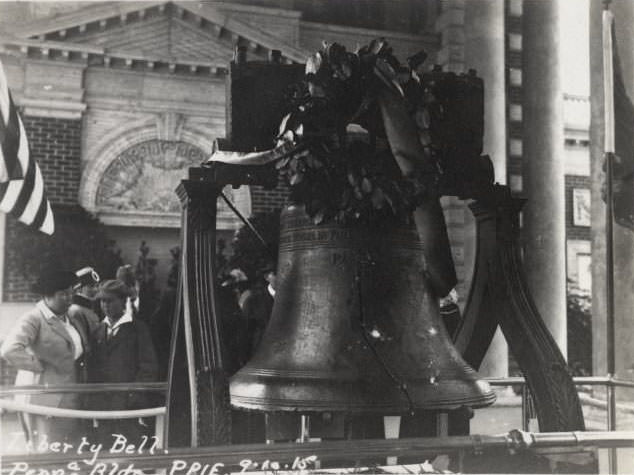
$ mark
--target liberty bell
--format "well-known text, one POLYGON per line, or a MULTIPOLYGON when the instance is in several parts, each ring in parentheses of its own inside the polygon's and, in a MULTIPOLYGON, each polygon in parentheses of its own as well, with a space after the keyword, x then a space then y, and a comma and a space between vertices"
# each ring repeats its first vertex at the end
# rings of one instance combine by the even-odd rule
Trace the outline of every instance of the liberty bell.
POLYGON ((282 212, 276 295, 271 319, 260 344, 251 360, 230 379, 231 402, 234 407, 263 411, 332 412, 402 414, 422 410, 451 410, 462 406, 481 407, 490 404, 496 399, 489 386, 464 361, 452 343, 439 314, 439 300, 427 282, 421 242, 414 228, 393 223, 381 227, 331 222, 315 225, 306 215, 303 206, 291 205, 282 212))

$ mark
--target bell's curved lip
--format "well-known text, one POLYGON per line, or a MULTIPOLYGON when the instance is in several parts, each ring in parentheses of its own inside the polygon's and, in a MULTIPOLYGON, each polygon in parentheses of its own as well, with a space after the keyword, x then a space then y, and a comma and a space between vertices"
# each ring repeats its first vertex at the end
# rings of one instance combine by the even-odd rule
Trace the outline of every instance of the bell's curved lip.
POLYGON ((381 390, 359 381, 348 381, 343 384, 341 380, 281 378, 259 378, 253 375, 243 375, 238 379, 232 378, 230 386, 230 398, 232 406, 241 409, 274 412, 278 411, 307 412, 336 412, 402 414, 408 413, 412 410, 451 410, 463 407, 479 408, 489 406, 496 400, 496 396, 486 381, 480 380, 465 381, 451 380, 433 384, 410 385, 408 391, 410 396, 409 401, 398 387, 387 385, 381 390))

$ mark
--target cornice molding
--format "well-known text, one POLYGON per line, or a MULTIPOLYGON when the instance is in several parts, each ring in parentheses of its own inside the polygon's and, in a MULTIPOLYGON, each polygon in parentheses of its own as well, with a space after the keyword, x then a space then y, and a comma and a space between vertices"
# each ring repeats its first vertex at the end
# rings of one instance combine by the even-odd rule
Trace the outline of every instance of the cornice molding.
POLYGON ((193 75, 200 76, 223 76, 228 72, 226 64, 157 57, 140 53, 114 50, 73 43, 47 41, 0 39, 0 53, 35 60, 54 61, 62 63, 71 63, 80 64, 90 67, 100 67, 147 72, 193 75))
MULTIPOLYGON (((123 24, 141 21, 150 15, 170 15, 215 38, 224 38, 230 48, 241 44, 265 57, 273 50, 281 50, 283 62, 289 63, 296 62, 303 63, 310 53, 235 17, 227 11, 235 7, 225 3, 215 5, 204 2, 175 1, 171 2, 122 2, 85 8, 73 13, 34 22, 14 32, 12 38, 0 38, 0 45, 5 51, 26 56, 34 55, 49 59, 59 59, 79 61, 87 61, 89 66, 121 67, 126 68, 142 67, 152 70, 159 68, 172 73, 178 72, 183 73, 222 74, 226 73, 226 64, 195 62, 170 58, 152 57, 139 53, 110 50, 83 43, 73 43, 73 36, 92 31, 104 31, 112 27, 119 27, 123 24)), ((255 14, 264 15, 262 7, 247 9, 240 7, 240 11, 251 11, 255 14)), ((291 19, 296 17, 288 11, 284 14, 291 19)))

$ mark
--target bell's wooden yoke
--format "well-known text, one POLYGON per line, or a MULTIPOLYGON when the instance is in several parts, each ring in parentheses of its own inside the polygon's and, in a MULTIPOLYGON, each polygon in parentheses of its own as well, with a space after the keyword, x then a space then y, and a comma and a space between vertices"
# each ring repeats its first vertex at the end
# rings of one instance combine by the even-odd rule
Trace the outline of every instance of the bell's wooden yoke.
POLYGON ((519 214, 526 200, 512 197, 508 187, 496 185, 470 207, 476 219, 477 229, 476 260, 463 321, 455 339, 455 344, 467 363, 478 369, 499 325, 526 379, 535 403, 540 431, 561 431, 584 430, 584 419, 578 395, 565 360, 552 336, 546 327, 529 292, 522 268, 519 228, 519 214))
MULTIPOLYGON (((243 166, 214 163, 209 166, 189 169, 189 179, 182 181, 177 190, 182 204, 181 265, 177 305, 174 314, 167 398, 166 446, 204 446, 231 443, 231 416, 228 381, 223 364, 222 324, 216 309, 214 256, 215 252, 217 200, 224 186, 259 185, 272 188, 278 183, 275 167, 243 166)), ((471 207, 477 221, 477 256, 464 318, 456 337, 456 346, 470 365, 478 369, 499 324, 532 392, 536 406, 541 431, 583 430, 584 422, 579 399, 564 359, 536 309, 523 276, 520 255, 518 217, 524 200, 511 197, 508 187, 490 185, 477 191, 478 200, 471 207)), ((232 150, 248 152, 269 147, 284 112, 280 105, 283 88, 303 76, 303 65, 238 63, 231 64, 227 87, 227 141, 232 150)))

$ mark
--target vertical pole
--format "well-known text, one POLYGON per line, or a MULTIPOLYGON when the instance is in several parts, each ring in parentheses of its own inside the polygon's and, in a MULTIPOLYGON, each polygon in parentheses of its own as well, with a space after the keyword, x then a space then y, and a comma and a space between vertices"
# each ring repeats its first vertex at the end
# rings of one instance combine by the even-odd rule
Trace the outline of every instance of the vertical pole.
POLYGON ((310 417, 307 415, 302 414, 301 417, 300 441, 300 443, 304 443, 309 442, 310 434, 310 417))
POLYGON ((604 139, 604 146, 606 165, 606 274, 607 344, 607 367, 608 377, 615 374, 615 338, 614 329, 615 325, 614 314, 614 253, 613 224, 614 220, 613 211, 613 172, 615 145, 615 121, 614 98, 614 74, 612 32, 613 17, 609 9, 609 2, 604 2, 603 23, 603 59, 604 81, 604 128, 605 132, 604 139))
MULTIPOLYGON (((612 375, 608 375, 610 380, 607 385, 607 418, 608 416, 607 427, 608 431, 616 431, 616 408, 615 387, 612 381, 612 375)), ((617 449, 611 446, 608 450, 608 458, 609 474, 617 474, 618 470, 617 455, 617 449)))
POLYGON ((521 399, 522 421, 522 428, 525 432, 529 430, 529 424, 530 414, 528 406, 529 400, 528 402, 529 394, 528 387, 525 382, 522 386, 521 399))
MULTIPOLYGON (((607 390, 607 431, 616 431, 616 410, 615 387, 612 380, 616 372, 615 337, 614 269, 613 204, 613 169, 614 163, 615 141, 614 76, 613 51, 613 17, 609 9, 609 1, 605 1, 602 23, 604 90, 604 146, 606 166, 606 214, 605 219, 606 237, 606 350, 608 379, 607 390)), ((615 448, 608 448, 608 461, 610 474, 617 474, 617 453, 615 448)))
POLYGON ((155 421, 155 436, 157 441, 157 448, 164 448, 164 442, 163 438, 164 434, 165 414, 161 414, 156 416, 155 421))

